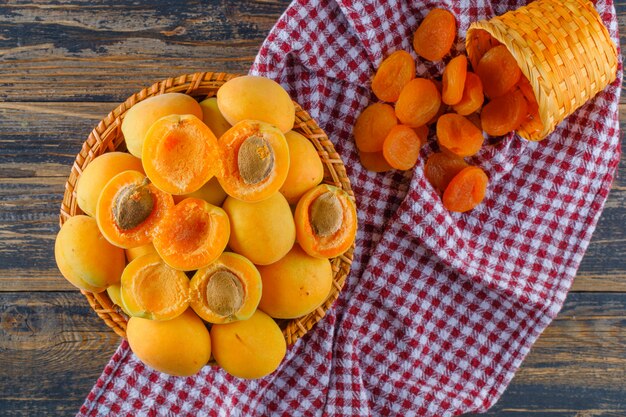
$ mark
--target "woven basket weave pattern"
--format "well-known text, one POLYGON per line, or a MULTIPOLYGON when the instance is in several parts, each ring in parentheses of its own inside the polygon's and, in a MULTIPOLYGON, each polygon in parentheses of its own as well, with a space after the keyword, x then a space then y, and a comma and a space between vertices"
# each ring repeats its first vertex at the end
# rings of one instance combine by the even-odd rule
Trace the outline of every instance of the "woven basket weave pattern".
MULTIPOLYGON (((133 95, 104 118, 90 134, 76 158, 65 186, 65 191, 60 213, 60 222, 61 226, 69 217, 82 213, 77 205, 75 187, 78 179, 86 166, 96 157, 106 152, 116 150, 124 145, 124 139, 121 130, 121 125, 126 111, 135 104, 149 97, 165 93, 175 92, 188 94, 199 100, 215 95, 220 86, 228 80, 237 76, 233 74, 208 72, 185 75, 161 81, 133 95)), ((295 124, 293 129, 308 138, 318 151, 325 169, 324 183, 331 184, 343 189, 354 199, 354 195, 342 161, 329 139, 316 123, 298 104, 296 108, 295 124)), ((294 320, 285 320, 280 322, 286 340, 289 345, 294 343, 324 317, 325 313, 337 298, 349 273, 354 249, 354 244, 345 254, 331 260, 333 279, 331 290, 323 304, 310 314, 294 320)), ((90 305, 100 318, 120 336, 126 337, 127 317, 111 300, 106 292, 95 294, 82 290, 90 305)))
POLYGON ((471 61, 475 62, 477 52, 472 41, 478 30, 484 30, 507 47, 517 62, 522 72, 529 80, 538 103, 540 116, 545 130, 531 134, 520 127, 517 133, 528 140, 541 140, 553 131, 559 123, 612 82, 616 78, 617 64, 617 52, 608 32, 592 3, 587 0, 538 0, 526 6, 489 20, 472 23, 468 31, 466 42, 467 51, 471 61))

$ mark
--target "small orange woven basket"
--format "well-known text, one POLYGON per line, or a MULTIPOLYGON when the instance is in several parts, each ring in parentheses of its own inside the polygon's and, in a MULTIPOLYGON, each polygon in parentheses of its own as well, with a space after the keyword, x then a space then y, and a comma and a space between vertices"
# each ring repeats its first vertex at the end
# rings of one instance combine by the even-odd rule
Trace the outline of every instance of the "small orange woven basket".
POLYGON ((473 23, 467 32, 466 47, 468 55, 474 67, 478 57, 477 45, 480 31, 485 31, 507 48, 516 60, 522 72, 530 82, 539 106, 539 112, 544 128, 541 132, 528 132, 522 127, 516 132, 527 140, 541 140, 551 133, 559 123, 603 89, 616 78, 617 64, 617 52, 616 47, 593 4, 587 0, 537 0, 528 5, 494 18, 473 23))
MULTIPOLYGON (((90 134, 76 158, 65 186, 65 191, 60 213, 60 222, 61 226, 69 217, 82 213, 77 204, 75 188, 78 180, 85 167, 96 157, 106 152, 125 149, 124 140, 121 127, 125 114, 133 105, 149 97, 161 94, 174 92, 187 94, 199 100, 216 95, 218 89, 227 81, 238 76, 234 74, 206 72, 179 76, 161 81, 133 95, 107 115, 90 134)), ((324 165, 325 174, 323 182, 344 189, 354 200, 354 195, 343 162, 326 135, 306 111, 294 102, 296 109, 294 130, 308 138, 317 150, 324 165)), ((354 247, 354 243, 351 248, 341 256, 331 259, 333 278, 331 290, 323 304, 310 314, 293 320, 282 320, 278 322, 288 345, 292 345, 325 316, 325 312, 329 309, 337 298, 350 271, 354 247)), ((106 291, 98 294, 81 291, 97 315, 120 336, 126 337, 127 317, 120 308, 112 302, 106 291)))

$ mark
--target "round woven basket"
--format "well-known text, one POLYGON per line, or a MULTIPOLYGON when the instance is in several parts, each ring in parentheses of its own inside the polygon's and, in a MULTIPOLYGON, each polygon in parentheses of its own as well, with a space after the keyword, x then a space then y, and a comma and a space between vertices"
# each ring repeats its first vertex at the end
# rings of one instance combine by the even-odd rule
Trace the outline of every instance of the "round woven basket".
MULTIPOLYGON (((214 96, 219 88, 228 80, 238 76, 234 74, 205 72, 179 76, 158 82, 133 95, 107 115, 90 134, 76 158, 65 186, 65 191, 60 213, 60 222, 61 226, 69 217, 83 213, 77 205, 75 188, 79 177, 87 165, 95 158, 103 153, 125 148, 121 125, 127 110, 137 103, 149 97, 170 92, 185 93, 199 100, 214 96)), ((343 162, 326 135, 311 117, 295 102, 296 110, 295 124, 293 129, 308 138, 316 148, 324 165, 325 174, 323 182, 344 189, 354 200, 354 195, 343 162)), ((287 343, 293 344, 324 317, 325 313, 337 298, 349 273, 353 255, 354 244, 344 255, 331 259, 333 274, 333 284, 330 292, 323 304, 310 314, 296 319, 279 321, 287 343)), ((111 300, 106 291, 98 294, 81 291, 99 317, 120 336, 126 337, 127 316, 111 300)))
POLYGON ((544 127, 543 131, 530 133, 522 127, 516 132, 527 140, 541 140, 553 131, 559 123, 603 89, 616 78, 617 64, 617 49, 593 4, 587 0, 538 0, 516 10, 491 19, 472 23, 467 33, 466 42, 467 53, 474 67, 479 57, 477 49, 479 31, 484 30, 501 43, 506 46, 516 60, 522 72, 530 82, 539 106, 539 113, 544 127))

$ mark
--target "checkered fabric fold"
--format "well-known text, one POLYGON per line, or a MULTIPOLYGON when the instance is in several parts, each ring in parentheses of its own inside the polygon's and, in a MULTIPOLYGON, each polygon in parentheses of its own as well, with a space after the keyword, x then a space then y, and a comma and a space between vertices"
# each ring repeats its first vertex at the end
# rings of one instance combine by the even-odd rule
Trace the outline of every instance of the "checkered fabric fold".
MULTIPOLYGON (((538 336, 560 310, 605 202, 620 157, 618 111, 622 67, 615 82, 562 123, 552 135, 541 143, 529 143, 511 134, 495 145, 485 146, 471 162, 484 168, 491 180, 484 202, 468 214, 449 213, 423 175, 423 162, 434 149, 433 140, 422 151, 419 165, 411 172, 370 173, 360 166, 351 131, 357 116, 374 98, 368 89, 371 76, 384 57, 399 48, 413 53, 410 42, 415 28, 432 7, 442 7, 454 12, 460 29, 455 54, 462 52, 465 33, 470 23, 524 5, 526 1, 403 1, 297 0, 286 10, 265 41, 250 72, 277 79, 320 124, 344 159, 357 199, 360 229, 357 238, 353 269, 339 298, 329 314, 291 348, 278 371, 255 382, 236 379, 218 369, 206 367, 195 377, 173 378, 145 367, 123 342, 77 415, 344 416, 449 416, 486 410, 498 400, 538 336)), ((618 39, 616 14, 611 0, 597 0, 596 6, 617 45, 618 39)), ((430 64, 416 57, 418 76, 440 77, 443 63, 430 64)))

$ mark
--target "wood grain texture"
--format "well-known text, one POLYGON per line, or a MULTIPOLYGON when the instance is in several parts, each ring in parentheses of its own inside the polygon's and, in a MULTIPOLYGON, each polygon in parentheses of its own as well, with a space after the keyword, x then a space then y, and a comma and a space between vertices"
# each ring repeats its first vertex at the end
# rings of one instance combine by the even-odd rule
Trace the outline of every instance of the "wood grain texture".
MULTIPOLYGON (((74 415, 120 341, 91 310, 82 296, 60 276, 54 263, 52 247, 58 227, 58 212, 66 177, 76 153, 95 124, 128 95, 163 78, 178 74, 212 70, 246 73, 265 36, 287 6, 290 0, 199 0, 177 1, 155 0, 9 0, 0 4, 0 416, 74 415)), ((493 417, 626 417, 626 267, 626 165, 622 162, 604 211, 562 312, 538 341, 500 401, 486 416, 493 417)), ((626 45, 626 0, 616 1, 622 35, 622 45, 626 45)), ((621 96, 621 127, 626 126, 626 97, 621 96)))

